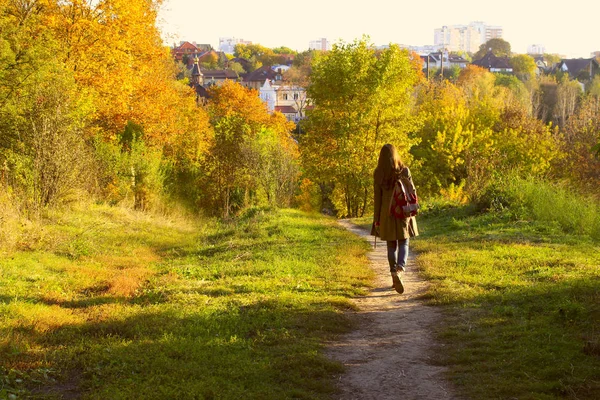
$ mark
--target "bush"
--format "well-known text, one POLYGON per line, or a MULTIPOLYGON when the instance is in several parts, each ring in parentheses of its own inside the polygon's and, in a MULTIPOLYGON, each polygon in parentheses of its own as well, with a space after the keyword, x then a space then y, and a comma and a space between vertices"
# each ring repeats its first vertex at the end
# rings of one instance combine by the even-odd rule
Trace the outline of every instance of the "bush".
POLYGON ((99 188, 103 197, 113 204, 130 202, 135 209, 145 210, 157 205, 163 192, 166 166, 163 159, 161 151, 146 144, 143 137, 143 131, 141 127, 130 122, 119 137, 119 141, 106 141, 100 137, 95 138, 95 152, 97 164, 97 179, 99 188))

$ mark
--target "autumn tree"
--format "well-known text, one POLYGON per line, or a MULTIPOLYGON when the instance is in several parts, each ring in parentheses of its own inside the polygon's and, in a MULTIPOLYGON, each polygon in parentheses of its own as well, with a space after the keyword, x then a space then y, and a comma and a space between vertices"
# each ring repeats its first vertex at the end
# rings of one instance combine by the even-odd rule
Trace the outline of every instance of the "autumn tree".
POLYGON ((128 192, 163 191, 162 187, 151 187, 165 172, 180 173, 182 165, 197 165, 208 147, 212 132, 201 109, 197 108, 192 90, 175 79, 177 71, 167 48, 163 44, 155 23, 159 2, 145 0, 21 1, 17 2, 0 0, 0 57, 3 67, 0 71, 0 160, 11 173, 4 175, 14 188, 21 187, 42 205, 53 203, 68 191, 62 190, 77 182, 82 186, 87 182, 75 173, 79 170, 95 174, 93 181, 100 186, 94 191, 105 194, 114 190, 116 200, 127 197, 128 192), (120 142, 130 126, 138 126, 140 133, 130 147, 140 150, 137 165, 145 165, 144 157, 150 157, 157 168, 144 169, 158 175, 141 179, 141 169, 123 168, 125 158, 132 158, 135 153, 123 152, 120 142), (137 183, 131 187, 133 173, 137 183))
POLYGON ((518 87, 524 85, 514 77, 497 77, 486 70, 476 67, 469 67, 462 72, 456 86, 449 82, 428 82, 418 93, 418 109, 423 121, 422 128, 412 133, 421 141, 411 150, 419 166, 414 173, 416 181, 421 182, 425 193, 436 194, 455 188, 464 188, 470 196, 477 197, 496 174, 501 174, 509 170, 516 170, 539 175, 549 170, 552 161, 556 156, 556 141, 550 128, 530 115, 528 104, 520 97, 518 87))
POLYGON ((293 66, 283 74, 283 79, 287 88, 290 92, 289 95, 291 95, 297 110, 302 119, 305 115, 306 109, 310 104, 310 100, 306 93, 306 89, 309 85, 310 74, 311 72, 310 65, 305 65, 301 66, 293 66))
POLYGON ((584 96, 578 106, 577 110, 567 121, 563 131, 561 146, 561 151, 564 155, 557 163, 557 173, 561 178, 565 178, 574 183, 577 187, 586 189, 591 193, 597 193, 597 189, 600 184, 600 159, 596 154, 600 140, 600 96, 591 93, 584 96))
POLYGON ((0 100, 0 162, 3 168, 3 183, 10 186, 25 208, 31 211, 59 202, 76 190, 83 189, 87 181, 83 175, 89 168, 89 149, 84 140, 84 128, 92 109, 87 93, 77 90, 72 73, 62 65, 63 49, 53 36, 48 26, 47 4, 37 1, 14 2, 10 1, 0 1, 0 100))
POLYGON ((210 89, 211 100, 208 107, 211 122, 214 128, 214 140, 208 160, 207 181, 207 199, 213 210, 217 210, 221 215, 226 216, 247 205, 254 204, 259 201, 262 194, 272 204, 284 198, 285 186, 298 177, 293 171, 294 160, 297 156, 295 145, 290 135, 294 125, 286 121, 281 114, 269 114, 265 105, 254 90, 248 89, 234 82, 228 81, 221 86, 215 86, 210 89))
POLYGON ((290 55, 294 55, 298 53, 297 52, 288 47, 284 46, 280 46, 280 47, 273 48, 272 51, 276 54, 290 55))
POLYGON ((553 120, 555 124, 562 128, 565 126, 570 116, 574 114, 577 108, 578 103, 583 93, 582 84, 575 80, 570 80, 568 75, 564 75, 558 83, 556 90, 556 103, 553 112, 553 120))
POLYGON ((272 49, 266 47, 259 44, 245 44, 241 43, 235 45, 234 52, 234 56, 252 60, 256 63, 260 63, 261 64, 253 69, 261 68, 259 67, 263 65, 268 65, 268 66, 276 64, 279 57, 272 49))
POLYGON ((473 143, 475 132, 475 127, 470 119, 469 106, 469 99, 461 89, 447 81, 429 81, 419 87, 417 109, 423 123, 419 130, 413 133, 416 143, 411 149, 411 153, 418 165, 413 172, 415 181, 419 183, 419 188, 422 195, 438 195, 442 189, 447 188, 451 185, 460 185, 467 176, 467 152, 473 143))
POLYGON ((553 67, 560 62, 562 58, 561 56, 557 54, 545 53, 543 56, 548 68, 552 68, 553 67))
POLYGON ((332 198, 339 215, 356 216, 364 215, 371 198, 372 188, 372 174, 380 147, 387 142, 395 144, 406 161, 410 158, 408 151, 414 141, 409 139, 407 132, 415 127, 415 121, 410 112, 413 86, 417 81, 418 75, 411 62, 408 52, 393 45, 376 56, 375 48, 365 39, 347 43, 337 43, 331 51, 316 59, 312 67, 311 82, 307 93, 314 103, 314 108, 308 116, 307 131, 301 138, 302 160, 308 179, 333 188, 332 198))

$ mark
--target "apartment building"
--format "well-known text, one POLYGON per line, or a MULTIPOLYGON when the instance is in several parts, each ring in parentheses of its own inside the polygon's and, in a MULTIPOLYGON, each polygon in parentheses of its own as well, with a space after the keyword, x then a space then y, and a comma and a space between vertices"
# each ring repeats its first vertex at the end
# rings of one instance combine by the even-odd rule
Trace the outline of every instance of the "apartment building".
POLYGON ((252 44, 252 42, 251 41, 247 41, 243 39, 239 39, 234 37, 220 37, 219 40, 219 51, 221 51, 228 54, 233 54, 235 50, 235 45, 240 44, 252 44))
POLYGON ((321 39, 314 40, 309 42, 309 50, 313 50, 326 51, 331 50, 331 45, 328 39, 326 38, 319 38, 321 39))
POLYGON ((465 25, 444 26, 434 30, 434 46, 438 48, 444 48, 450 51, 464 51, 473 53, 479 50, 479 46, 484 43, 493 38, 502 38, 503 32, 503 28, 498 26, 493 26, 487 25, 483 22, 479 21, 475 21, 465 25))
POLYGON ((540 55, 546 53, 545 46, 541 44, 531 44, 533 45, 529 45, 527 50, 527 54, 532 55, 540 55))

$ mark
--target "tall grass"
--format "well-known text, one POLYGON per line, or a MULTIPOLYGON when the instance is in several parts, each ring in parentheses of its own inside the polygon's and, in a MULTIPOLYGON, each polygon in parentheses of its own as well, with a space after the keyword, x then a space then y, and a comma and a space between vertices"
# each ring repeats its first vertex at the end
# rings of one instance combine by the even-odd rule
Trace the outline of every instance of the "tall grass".
POLYGON ((483 208, 495 211, 503 211, 519 219, 549 224, 568 234, 586 235, 595 239, 600 239, 600 205, 596 197, 580 193, 576 188, 562 182, 556 182, 535 178, 523 178, 510 174, 499 177, 492 183, 478 200, 479 205, 483 208))

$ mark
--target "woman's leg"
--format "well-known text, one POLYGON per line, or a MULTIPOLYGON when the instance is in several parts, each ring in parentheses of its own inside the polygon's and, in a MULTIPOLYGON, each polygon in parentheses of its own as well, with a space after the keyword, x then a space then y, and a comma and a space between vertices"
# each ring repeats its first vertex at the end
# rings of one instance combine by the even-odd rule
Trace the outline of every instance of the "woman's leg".
POLYGON ((387 241, 387 253, 388 261, 390 268, 391 273, 396 271, 397 258, 396 254, 397 248, 397 241, 393 240, 395 241, 387 241))
MULTIPOLYGON (((387 241, 387 247, 388 261, 390 266, 390 270, 392 278, 392 285, 395 290, 400 294, 404 293, 404 286, 401 278, 397 271, 398 271, 397 257, 398 243, 399 242, 402 244, 404 241, 387 241)), ((400 250, 402 250, 402 246, 400 246, 400 250)))
MULTIPOLYGON (((400 270, 404 271, 406 267, 407 263, 409 247, 409 238, 406 238, 406 239, 398 241, 398 248, 399 246, 397 264, 400 270)), ((389 247, 388 249, 388 259, 389 257, 389 247)))

